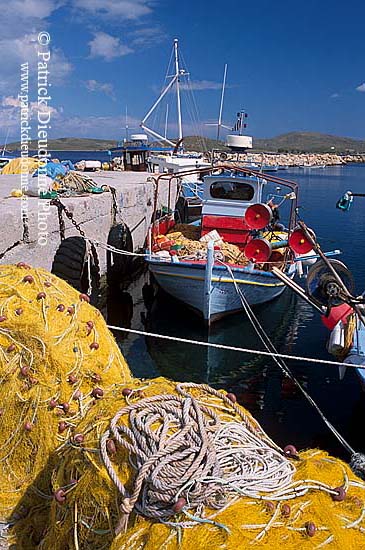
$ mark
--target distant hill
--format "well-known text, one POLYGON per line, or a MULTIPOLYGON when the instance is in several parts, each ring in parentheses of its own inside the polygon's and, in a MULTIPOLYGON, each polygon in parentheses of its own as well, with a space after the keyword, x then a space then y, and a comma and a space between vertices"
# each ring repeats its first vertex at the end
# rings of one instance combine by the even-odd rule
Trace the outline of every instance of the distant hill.
MULTIPOLYGON (((291 132, 271 138, 253 138, 253 151, 282 152, 307 152, 309 153, 320 152, 352 153, 365 152, 365 140, 357 140, 350 138, 310 132, 291 132)), ((49 140, 47 148, 51 151, 100 151, 104 151, 117 146, 116 140, 106 140, 87 138, 80 138, 70 137, 49 140)), ((228 150, 223 141, 197 136, 188 136, 184 138, 184 145, 186 150, 195 151, 211 150, 213 149, 228 150)), ((7 145, 6 149, 11 151, 20 148, 20 142, 16 142, 7 145)), ((29 146, 30 150, 37 150, 37 142, 32 142, 29 146)))
MULTIPOLYGON (((94 151, 107 150, 118 145, 116 140, 105 140, 90 138, 78 138, 70 137, 68 138, 62 138, 52 139, 48 141, 48 151, 94 151)), ((15 142, 13 143, 7 144, 6 149, 10 151, 19 150, 20 146, 20 142, 15 142)), ((37 150, 38 146, 36 141, 29 142, 29 150, 37 150)))
MULTIPOLYGON (((253 151, 282 152, 302 152, 315 153, 330 152, 343 153, 352 152, 356 153, 361 152, 365 152, 365 141, 357 140, 350 138, 317 133, 305 132, 293 132, 284 134, 271 138, 253 138, 253 151)), ((184 139, 185 148, 190 150, 202 151, 200 136, 189 136, 184 139)), ((219 141, 212 139, 204 138, 208 150, 216 149, 227 150, 223 141, 219 141)))
POLYGON ((354 152, 365 152, 365 140, 357 140, 350 138, 310 132, 291 132, 271 138, 264 139, 254 138, 253 142, 254 150, 261 151, 286 152, 306 152, 310 153, 333 152, 339 153, 354 152))
POLYGON ((189 151, 205 151, 203 150, 211 151, 212 149, 216 149, 224 151, 228 151, 229 150, 225 145, 223 141, 219 141, 215 139, 205 138, 207 137, 193 136, 186 136, 183 141, 185 149, 189 151))

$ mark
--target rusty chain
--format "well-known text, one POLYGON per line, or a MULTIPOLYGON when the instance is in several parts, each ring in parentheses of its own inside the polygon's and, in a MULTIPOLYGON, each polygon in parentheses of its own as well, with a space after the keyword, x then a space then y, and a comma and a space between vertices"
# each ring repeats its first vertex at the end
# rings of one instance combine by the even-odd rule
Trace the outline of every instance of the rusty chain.
POLYGON ((76 222, 73 216, 72 212, 70 212, 64 204, 58 199, 51 200, 50 204, 56 206, 58 209, 58 215, 60 228, 60 232, 61 240, 65 240, 65 224, 62 215, 63 212, 83 238, 86 239, 85 232, 81 229, 80 225, 76 222))

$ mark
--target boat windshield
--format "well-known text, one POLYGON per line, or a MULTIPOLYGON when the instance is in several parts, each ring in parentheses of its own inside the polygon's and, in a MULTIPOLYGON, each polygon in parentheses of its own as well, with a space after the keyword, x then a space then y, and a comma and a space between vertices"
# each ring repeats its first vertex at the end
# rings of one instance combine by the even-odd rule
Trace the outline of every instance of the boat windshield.
POLYGON ((246 183, 241 182, 227 181, 217 181, 212 183, 210 187, 210 193, 212 198, 219 199, 232 200, 249 201, 253 198, 255 193, 255 189, 250 185, 246 183))

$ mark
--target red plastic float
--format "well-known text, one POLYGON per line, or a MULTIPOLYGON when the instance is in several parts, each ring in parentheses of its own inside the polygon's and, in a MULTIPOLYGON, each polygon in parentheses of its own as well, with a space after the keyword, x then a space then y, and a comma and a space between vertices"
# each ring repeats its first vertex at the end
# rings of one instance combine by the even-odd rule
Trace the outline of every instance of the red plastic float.
POLYGON ((247 259, 254 261, 258 263, 262 263, 268 261, 271 255, 272 251, 271 245, 269 241, 263 238, 257 238, 252 240, 244 247, 244 254, 247 259))
POLYGON ((244 218, 247 225, 252 229, 262 229, 266 227, 270 222, 272 218, 272 211, 270 207, 266 204, 261 203, 257 203, 248 207, 245 212, 244 218))
MULTIPOLYGON (((295 253, 300 254, 306 254, 313 249, 313 244, 308 238, 305 232, 302 228, 298 227, 292 233, 289 238, 288 242, 289 246, 295 253)), ((316 234, 311 230, 307 229, 307 230, 314 239, 316 234)))

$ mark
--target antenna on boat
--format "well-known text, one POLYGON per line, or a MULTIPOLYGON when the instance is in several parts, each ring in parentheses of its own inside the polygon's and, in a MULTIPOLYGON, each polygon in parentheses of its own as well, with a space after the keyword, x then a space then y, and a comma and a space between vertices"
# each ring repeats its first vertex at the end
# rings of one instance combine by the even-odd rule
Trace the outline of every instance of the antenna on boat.
POLYGON ((187 72, 179 66, 179 62, 178 39, 174 39, 174 45, 173 50, 175 61, 175 73, 172 77, 169 83, 161 93, 148 112, 141 122, 140 127, 147 133, 156 138, 165 142, 175 148, 175 143, 150 128, 146 124, 147 121, 171 88, 176 84, 177 98, 178 125, 179 141, 183 138, 182 131, 181 101, 180 98, 180 76, 187 76, 187 72))
POLYGON ((222 125, 222 119, 223 107, 225 90, 226 82, 227 68, 227 64, 225 64, 224 68, 224 72, 222 88, 221 96, 219 113, 217 129, 217 141, 219 141, 220 135, 220 129, 222 125))
POLYGON ((127 106, 126 104, 125 111, 125 128, 126 140, 127 142, 129 138, 129 134, 128 117, 127 106))
POLYGON ((247 127, 247 123, 243 122, 248 116, 247 112, 243 109, 237 113, 237 119, 235 124, 233 128, 232 129, 233 131, 237 131, 239 136, 242 136, 242 129, 247 127))
POLYGON ((225 63, 223 78, 221 95, 219 113, 218 118, 218 122, 216 123, 208 123, 205 125, 210 126, 217 126, 217 141, 219 140, 220 136, 220 132, 221 128, 225 128, 225 129, 229 130, 232 128, 222 123, 222 117, 223 111, 224 99, 226 84, 226 78, 228 65, 226 64, 225 63))

